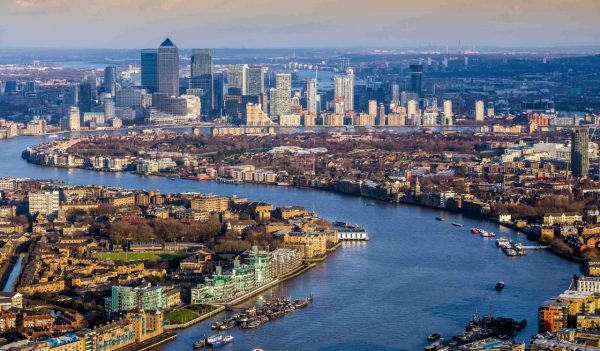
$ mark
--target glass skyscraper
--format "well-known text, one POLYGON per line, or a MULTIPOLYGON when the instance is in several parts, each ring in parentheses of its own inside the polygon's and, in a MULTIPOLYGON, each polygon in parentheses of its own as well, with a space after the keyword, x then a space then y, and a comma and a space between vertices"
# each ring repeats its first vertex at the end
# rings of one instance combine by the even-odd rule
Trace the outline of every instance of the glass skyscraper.
POLYGON ((158 53, 156 49, 145 49, 141 51, 141 85, 146 88, 147 88, 150 93, 157 92, 157 78, 158 74, 157 69, 158 53))
POLYGON ((214 99, 215 97, 213 85, 214 85, 213 79, 212 50, 208 49, 193 49, 191 59, 191 66, 190 89, 201 89, 201 115, 208 115, 214 108, 214 99))
POLYGON ((246 83, 247 81, 246 95, 258 96, 265 93, 264 78, 264 71, 263 67, 256 66, 252 66, 247 69, 247 78, 246 83))
POLYGON ((580 128, 572 131, 571 138, 571 169, 573 176, 578 177, 587 177, 589 172, 589 146, 588 142, 589 138, 589 132, 587 128, 580 128))
POLYGON ((158 77, 157 81, 158 83, 158 92, 171 96, 179 96, 179 55, 177 46, 168 38, 159 46, 158 51, 157 69, 158 77))
POLYGON ((411 75, 411 92, 415 94, 418 100, 422 97, 422 82, 423 66, 419 64, 412 64, 414 65, 410 65, 411 75))
POLYGON ((115 66, 109 66, 105 68, 104 73, 104 92, 108 94, 111 94, 112 97, 114 97, 116 92, 116 88, 117 70, 115 66))

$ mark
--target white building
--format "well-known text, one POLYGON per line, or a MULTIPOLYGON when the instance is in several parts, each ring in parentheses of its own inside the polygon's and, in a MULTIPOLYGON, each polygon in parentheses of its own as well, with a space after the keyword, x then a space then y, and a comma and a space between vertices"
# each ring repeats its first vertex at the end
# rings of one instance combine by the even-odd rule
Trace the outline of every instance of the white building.
POLYGON ((33 192, 29 193, 29 214, 32 215, 39 214, 47 216, 52 215, 57 215, 60 207, 59 202, 59 191, 54 191, 50 192, 46 191, 44 192, 33 192))
POLYGON ((475 104, 475 121, 478 122, 483 122, 484 120, 484 101, 482 100, 477 100, 475 104))
POLYGON ((582 277, 578 279, 577 284, 577 291, 585 292, 600 293, 600 277, 582 277))
POLYGON ((271 117, 284 115, 291 113, 291 75, 286 73, 278 73, 276 76, 276 87, 275 91, 271 90, 272 93, 271 98, 272 99, 271 104, 276 104, 272 108, 271 113, 271 117))
POLYGON ((453 112, 452 108, 453 108, 452 104, 452 100, 444 100, 443 105, 443 112, 444 122, 443 124, 447 126, 452 126, 453 124, 453 112))
POLYGON ((349 67, 346 71, 346 75, 339 75, 335 76, 334 81, 334 93, 335 113, 339 114, 343 114, 347 112, 352 112, 354 109, 354 77, 353 70, 349 67))

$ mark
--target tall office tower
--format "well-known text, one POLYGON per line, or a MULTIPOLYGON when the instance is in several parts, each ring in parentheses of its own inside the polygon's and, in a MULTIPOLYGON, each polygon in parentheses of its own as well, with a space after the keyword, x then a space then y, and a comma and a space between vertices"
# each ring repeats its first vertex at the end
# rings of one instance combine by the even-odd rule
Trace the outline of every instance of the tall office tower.
POLYGON ((278 73, 276 76, 276 100, 275 98, 276 106, 276 116, 284 115, 291 113, 291 75, 287 73, 278 73))
POLYGON ((224 77, 223 73, 217 73, 213 75, 214 106, 214 110, 219 116, 223 114, 222 113, 224 108, 224 77))
POLYGON ((411 120, 411 125, 420 125, 420 120, 418 114, 419 114, 417 101, 412 99, 408 101, 407 106, 407 115, 411 120))
POLYGON ((398 84, 392 84, 391 87, 391 103, 398 105, 400 101, 400 88, 398 84))
POLYGON ((269 91, 269 98, 270 102, 269 107, 269 114, 272 118, 273 117, 277 116, 278 111, 277 110, 277 89, 272 87, 269 91))
POLYGON ((481 100, 477 100, 475 104, 475 121, 478 122, 483 122, 484 120, 484 101, 481 100))
POLYGON ((115 97, 116 90, 117 70, 115 66, 109 66, 105 68, 104 73, 104 92, 111 95, 111 97, 115 97))
POLYGON ((96 94, 96 77, 93 75, 91 75, 86 77, 80 86, 80 92, 79 97, 80 95, 79 103, 81 112, 91 112, 94 105, 94 98, 96 94))
POLYGON ((43 192, 30 192, 28 200, 29 202, 29 214, 32 215, 39 214, 47 216, 54 216, 58 214, 60 206, 59 199, 59 191, 45 191, 43 192))
POLYGON ((63 104, 66 106, 73 106, 78 105, 79 101, 79 91, 80 89, 79 84, 75 83, 76 84, 69 85, 64 93, 63 100, 63 104))
POLYGON ((579 129, 574 129, 571 133, 571 168, 572 174, 576 177, 587 177, 589 172, 589 148, 588 144, 589 136, 589 130, 586 128, 581 128, 579 129))
POLYGON ((318 113, 317 106, 317 80, 318 79, 315 78, 307 80, 307 109, 309 114, 315 115, 318 113))
POLYGON ((246 95, 259 96, 265 94, 264 71, 263 67, 257 66, 252 66, 247 68, 246 87, 246 95))
POLYGON ((411 92, 415 94, 416 94, 417 100, 419 100, 422 96, 422 84, 423 66, 419 64, 412 64, 414 65, 410 65, 411 75, 411 92))
POLYGON ((214 109, 214 81, 213 76, 212 53, 212 49, 192 49, 191 64, 190 89, 201 89, 200 97, 201 103, 201 115, 207 115, 214 109))
POLYGON ((26 84, 26 92, 30 93, 34 93, 37 92, 37 83, 34 81, 28 81, 26 84))
POLYGON ((352 68, 346 68, 346 75, 341 75, 335 76, 334 83, 334 96, 335 110, 336 114, 343 114, 347 112, 352 112, 354 109, 354 76, 352 68))
POLYGON ((238 88, 242 95, 247 95, 247 84, 248 64, 237 64, 229 66, 228 73, 228 77, 229 87, 238 88))
POLYGON ((451 126, 453 125, 453 115, 452 104, 452 100, 444 100, 443 105, 443 112, 444 120, 442 124, 444 125, 451 126))
POLYGON ((109 120, 114 119, 115 115, 115 100, 112 98, 105 98, 104 101, 104 107, 105 121, 109 120))
POLYGON ((69 111, 69 115, 67 117, 67 126, 68 130, 72 131, 76 131, 80 130, 81 122, 80 111, 78 107, 74 106, 72 106, 69 111))
POLYGON ((489 102, 491 103, 488 103, 486 113, 487 117, 492 118, 496 117, 495 116, 495 110, 493 102, 489 102))
POLYGON ((158 47, 157 62, 157 74, 158 92, 172 96, 179 96, 179 54, 177 46, 168 38, 158 47))
POLYGON ((380 103, 379 106, 377 114, 377 120, 376 124, 379 126, 385 126, 385 107, 383 103, 380 103))
POLYGON ((158 77, 158 53, 157 49, 143 49, 141 52, 141 85, 146 88, 147 88, 150 93, 153 93, 157 91, 158 83, 157 81, 158 77))
POLYGON ((4 93, 14 93, 18 91, 18 85, 17 81, 11 80, 5 82, 4 93))
POLYGON ((368 103, 368 112, 370 116, 375 117, 377 116, 377 101, 375 100, 369 100, 368 103))

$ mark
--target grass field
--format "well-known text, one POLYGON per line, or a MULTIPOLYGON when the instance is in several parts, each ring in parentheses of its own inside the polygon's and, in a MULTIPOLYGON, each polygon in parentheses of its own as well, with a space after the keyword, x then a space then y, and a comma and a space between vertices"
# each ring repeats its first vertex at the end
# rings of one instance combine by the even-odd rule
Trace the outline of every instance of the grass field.
POLYGON ((104 260, 125 261, 135 261, 150 260, 154 261, 161 260, 168 260, 182 256, 177 253, 146 252, 99 252, 95 254, 96 258, 104 260))
POLYGON ((189 321, 198 317, 199 315, 196 313, 190 310, 186 309, 182 309, 182 310, 171 311, 166 313, 164 317, 167 320, 172 324, 180 324, 185 323, 189 321))

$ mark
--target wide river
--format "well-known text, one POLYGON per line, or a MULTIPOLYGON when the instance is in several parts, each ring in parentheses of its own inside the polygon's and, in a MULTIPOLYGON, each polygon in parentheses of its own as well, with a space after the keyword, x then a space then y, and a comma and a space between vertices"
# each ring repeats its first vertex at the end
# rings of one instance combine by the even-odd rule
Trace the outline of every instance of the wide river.
MULTIPOLYGON (((270 351, 297 350, 422 350, 430 333, 438 332, 448 336, 461 332, 474 313, 500 315, 529 321, 527 328, 519 334, 518 340, 526 340, 537 331, 537 306, 567 288, 571 275, 579 273, 578 265, 543 250, 530 250, 526 257, 508 258, 496 247, 494 241, 470 234, 469 227, 480 227, 496 232, 500 236, 527 242, 524 236, 492 223, 425 208, 383 203, 372 200, 319 191, 260 185, 235 185, 139 176, 127 173, 99 173, 83 170, 48 168, 30 164, 21 159, 21 153, 27 146, 47 141, 49 137, 20 137, 0 141, 0 176, 56 179, 71 184, 102 184, 134 189, 159 189, 163 192, 203 192, 242 196, 279 205, 301 205, 327 219, 349 221, 365 227, 369 231, 371 239, 368 243, 345 244, 318 266, 262 295, 266 297, 278 295, 301 297, 313 294, 315 302, 307 308, 266 324, 256 330, 248 331, 230 330, 236 341, 223 350, 251 350, 257 347, 270 351), (506 282, 506 289, 497 293, 493 287, 500 279, 506 282), (452 222, 464 223, 462 228, 451 226, 452 222), (446 221, 436 221, 435 216, 444 216, 446 221)), ((157 350, 191 350, 193 341, 211 333, 210 323, 225 316, 221 315, 179 332, 176 341, 164 345, 157 350)))

